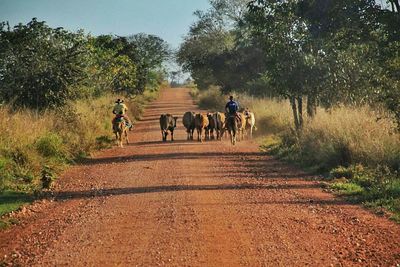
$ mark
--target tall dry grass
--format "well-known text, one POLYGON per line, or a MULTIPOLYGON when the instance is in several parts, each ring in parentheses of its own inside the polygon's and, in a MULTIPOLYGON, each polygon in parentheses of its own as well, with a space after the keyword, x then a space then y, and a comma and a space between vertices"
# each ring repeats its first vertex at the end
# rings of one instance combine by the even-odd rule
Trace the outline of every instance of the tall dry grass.
MULTIPOLYGON (((53 175, 59 172, 66 165, 81 157, 88 155, 93 150, 110 146, 113 142, 112 128, 111 121, 113 116, 111 112, 115 99, 123 97, 109 94, 98 98, 81 100, 59 109, 40 113, 30 110, 13 110, 7 106, 0 107, 0 192, 5 189, 21 191, 31 191, 40 187, 42 175, 53 175)), ((147 92, 142 96, 127 101, 130 116, 133 120, 139 117, 146 103, 157 95, 157 91, 147 92)))
MULTIPOLYGON (((254 97, 237 93, 233 93, 241 108, 248 108, 255 113, 257 130, 256 135, 260 136, 273 135, 272 141, 276 147, 275 151, 281 156, 301 164, 325 171, 340 165, 347 165, 359 163, 369 166, 386 165, 393 169, 400 170, 400 135, 396 130, 396 125, 389 115, 382 112, 378 112, 367 106, 354 108, 350 107, 339 107, 329 110, 319 108, 316 117, 312 119, 305 118, 304 126, 301 132, 296 133, 293 128, 293 120, 290 106, 287 100, 254 97)), ((206 91, 195 91, 192 95, 197 98, 197 103, 203 108, 222 111, 229 96, 221 95, 216 86, 206 91)))

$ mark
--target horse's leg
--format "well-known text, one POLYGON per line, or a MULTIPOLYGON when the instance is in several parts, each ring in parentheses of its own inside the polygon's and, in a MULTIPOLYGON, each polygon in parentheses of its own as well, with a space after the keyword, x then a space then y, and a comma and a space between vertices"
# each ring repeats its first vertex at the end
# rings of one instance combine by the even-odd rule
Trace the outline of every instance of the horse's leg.
POLYGON ((118 135, 118 146, 121 147, 122 147, 122 134, 119 130, 118 135))
POLYGON ((129 145, 129 141, 128 134, 127 130, 125 130, 125 134, 126 144, 129 145))

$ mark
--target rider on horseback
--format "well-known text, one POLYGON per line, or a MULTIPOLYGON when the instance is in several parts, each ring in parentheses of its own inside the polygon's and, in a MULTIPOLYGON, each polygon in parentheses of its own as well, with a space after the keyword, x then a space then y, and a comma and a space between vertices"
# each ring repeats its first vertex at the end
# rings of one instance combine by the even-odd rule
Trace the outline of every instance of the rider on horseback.
POLYGON ((112 121, 113 125, 116 119, 124 119, 126 123, 126 125, 129 129, 130 130, 132 129, 133 125, 131 121, 127 115, 126 114, 126 113, 128 110, 127 106, 125 105, 123 100, 119 99, 116 100, 112 113, 116 115, 112 121))
POLYGON ((233 96, 230 96, 229 98, 229 102, 226 104, 225 109, 227 113, 228 116, 225 117, 231 116, 235 116, 239 123, 241 123, 241 118, 238 114, 239 106, 237 102, 233 100, 233 96))

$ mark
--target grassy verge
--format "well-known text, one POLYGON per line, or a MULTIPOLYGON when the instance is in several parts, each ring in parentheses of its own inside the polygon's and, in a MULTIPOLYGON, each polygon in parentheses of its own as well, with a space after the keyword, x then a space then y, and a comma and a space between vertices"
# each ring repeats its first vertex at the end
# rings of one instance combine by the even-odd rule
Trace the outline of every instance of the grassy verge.
MULTIPOLYGON (((84 157, 88 156, 94 150, 110 147, 114 142, 113 138, 111 120, 113 116, 111 112, 115 99, 123 97, 109 94, 98 98, 81 100, 59 109, 45 112, 40 114, 30 110, 11 111, 7 106, 0 107, 0 217, 18 208, 22 205, 30 202, 34 199, 33 195, 44 188, 49 187, 58 174, 67 166, 84 157)), ((140 118, 146 104, 158 95, 158 90, 152 90, 134 98, 129 99, 125 98, 129 109, 129 116, 134 120, 140 118)), ((7 220, 2 220, 1 225, 8 225, 7 220)))
MULTIPOLYGON (((235 94, 241 107, 247 107, 255 113, 257 129, 256 134, 259 139, 262 148, 278 158, 294 164, 314 173, 323 174, 333 190, 350 199, 380 212, 384 210, 392 212, 393 219, 400 219, 400 135, 393 120, 383 111, 378 112, 368 107, 338 107, 328 111, 319 108, 316 118, 312 119, 306 118, 302 131, 296 132, 292 127, 291 109, 287 101, 265 98, 257 98, 245 95, 235 94)), ((200 107, 212 110, 222 110, 228 97, 221 95, 216 87, 206 91, 199 91, 193 90, 192 95, 196 100, 200 107)))

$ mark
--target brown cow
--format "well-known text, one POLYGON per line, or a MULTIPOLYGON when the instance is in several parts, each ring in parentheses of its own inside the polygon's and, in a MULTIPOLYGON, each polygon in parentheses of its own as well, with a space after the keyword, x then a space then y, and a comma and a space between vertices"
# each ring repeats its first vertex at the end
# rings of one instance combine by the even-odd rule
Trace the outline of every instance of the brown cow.
POLYGON ((224 113, 218 112, 217 112, 213 114, 213 118, 215 122, 215 127, 217 138, 217 140, 222 140, 223 132, 224 134, 225 124, 226 118, 224 113))
POLYGON ((195 115, 195 127, 197 131, 198 137, 198 141, 202 142, 202 138, 203 130, 205 130, 209 123, 208 119, 206 115, 200 113, 195 115))

